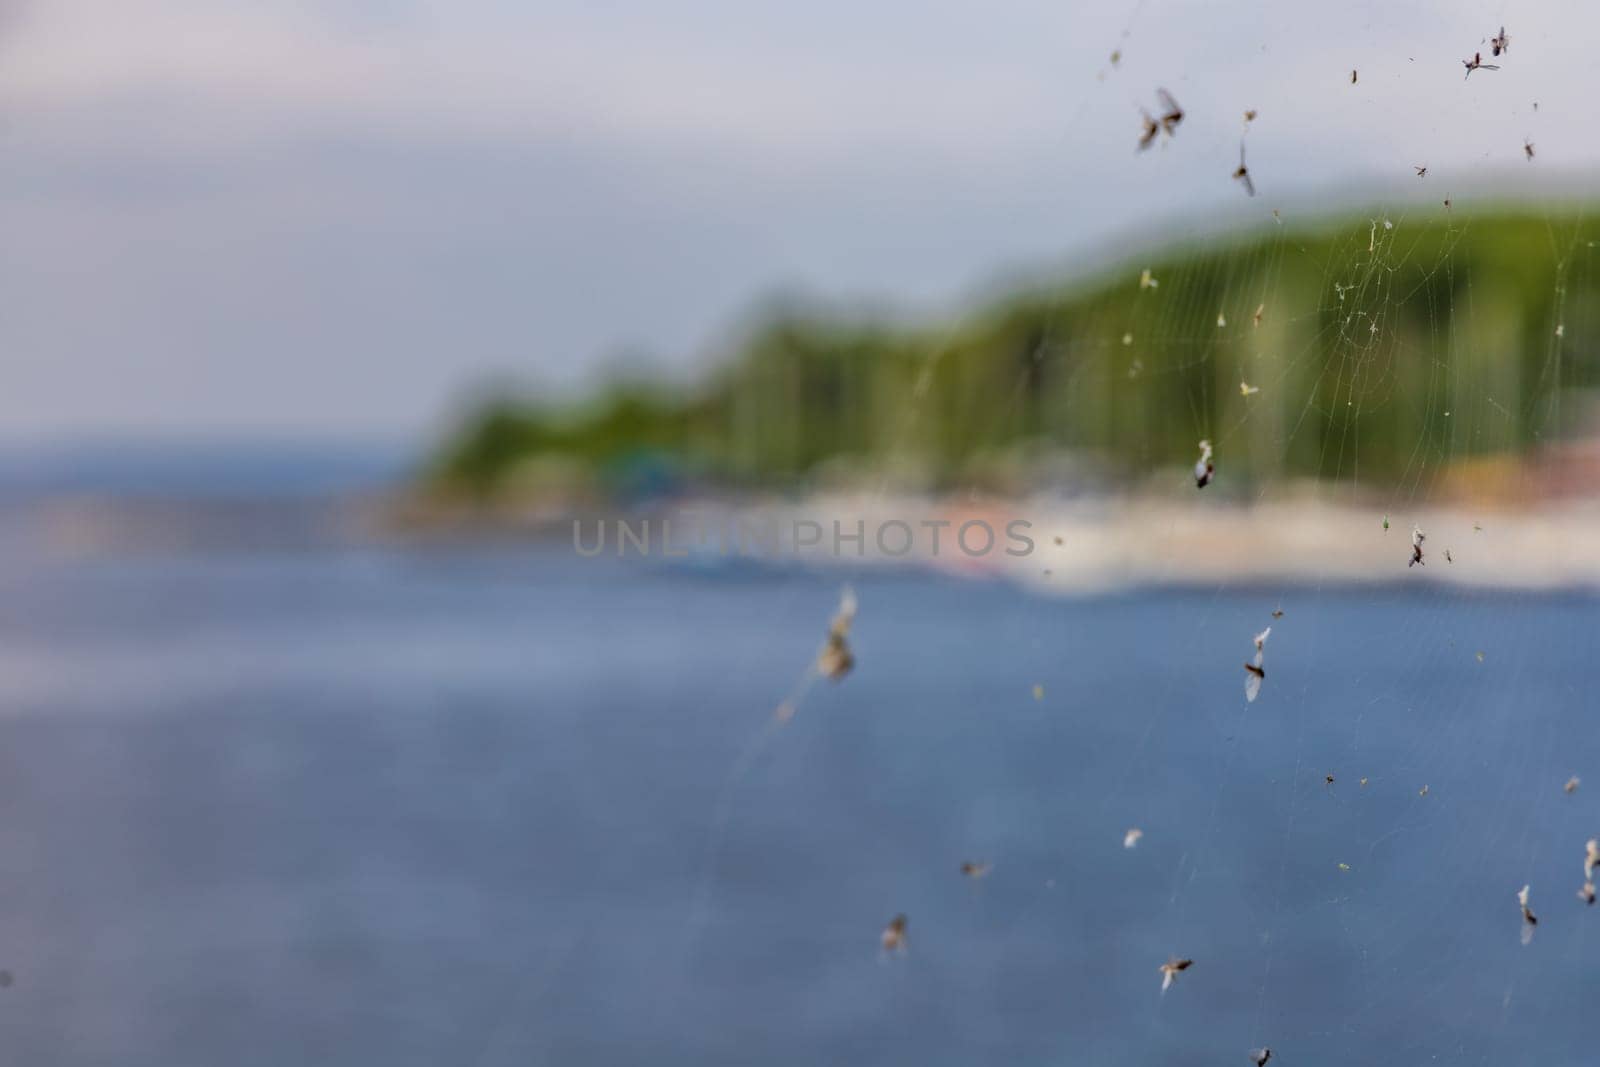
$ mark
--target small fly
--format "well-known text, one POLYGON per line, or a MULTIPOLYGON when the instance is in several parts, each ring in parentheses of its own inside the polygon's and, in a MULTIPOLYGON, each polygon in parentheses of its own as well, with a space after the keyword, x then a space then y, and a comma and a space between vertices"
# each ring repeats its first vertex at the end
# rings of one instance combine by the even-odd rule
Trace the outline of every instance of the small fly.
POLYGON ((1245 160, 1245 146, 1241 140, 1240 149, 1240 160, 1239 165, 1232 175, 1234 179, 1242 182, 1249 196, 1253 197, 1256 193, 1245 160))
POLYGON ((1193 960, 1173 958, 1160 967, 1159 971, 1163 974, 1162 989, 1163 994, 1172 985, 1177 975, 1193 965, 1193 960))

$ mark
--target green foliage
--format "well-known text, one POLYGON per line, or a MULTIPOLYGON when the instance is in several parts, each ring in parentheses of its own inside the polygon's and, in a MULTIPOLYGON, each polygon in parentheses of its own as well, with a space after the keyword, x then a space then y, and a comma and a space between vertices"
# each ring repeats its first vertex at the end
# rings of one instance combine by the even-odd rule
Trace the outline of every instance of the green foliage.
POLYGON ((1600 228, 1578 211, 1467 216, 1439 206, 1315 230, 1276 226, 1238 240, 1149 256, 1086 280, 1012 294, 949 324, 915 329, 812 315, 777 314, 747 336, 733 359, 692 390, 621 386, 572 411, 500 397, 475 414, 446 443, 434 470, 440 484, 484 497, 506 488, 527 461, 555 456, 581 465, 598 488, 609 488, 619 468, 648 455, 718 483, 784 487, 836 472, 877 483, 886 475, 930 485, 974 484, 1050 455, 1074 456, 1123 478, 1193 461, 1197 439, 1209 437, 1237 480, 1301 476, 1395 483, 1470 455, 1520 451, 1560 431, 1561 392, 1596 385, 1595 341, 1600 338, 1594 248, 1600 228), (1147 266, 1157 286, 1140 286, 1147 266), (1241 381, 1261 390, 1243 397, 1241 381))

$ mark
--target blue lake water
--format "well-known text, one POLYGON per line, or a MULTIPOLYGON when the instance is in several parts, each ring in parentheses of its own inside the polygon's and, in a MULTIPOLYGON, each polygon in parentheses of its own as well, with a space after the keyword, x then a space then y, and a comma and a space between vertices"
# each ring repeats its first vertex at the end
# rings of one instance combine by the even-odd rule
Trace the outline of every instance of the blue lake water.
POLYGON ((1436 588, 1401 570, 1388 586, 1165 590, 1062 600, 994 584, 907 572, 858 574, 857 671, 840 685, 817 685, 787 727, 770 729, 770 715, 816 649, 837 599, 840 576, 799 570, 677 568, 514 548, 413 550, 312 546, 290 551, 115 555, 73 562, 10 559, 0 582, 0 962, 17 980, 0 994, 0 1044, 9 1063, 138 1065, 267 1064, 1244 1064, 1249 1047, 1268 1044, 1281 1064, 1594 1064, 1600 913, 1578 901, 1585 838, 1600 833, 1596 599, 1436 588), (1241 689, 1252 634, 1272 622, 1263 696, 1247 707, 1241 689), (895 912, 909 916, 909 952, 884 958, 878 932, 895 912), (1514 893, 1527 882, 1540 923, 1526 948, 1514 893), (1164 996, 1157 967, 1173 953, 1197 961, 1164 996), (964 859, 994 863, 981 883, 957 873, 964 859))

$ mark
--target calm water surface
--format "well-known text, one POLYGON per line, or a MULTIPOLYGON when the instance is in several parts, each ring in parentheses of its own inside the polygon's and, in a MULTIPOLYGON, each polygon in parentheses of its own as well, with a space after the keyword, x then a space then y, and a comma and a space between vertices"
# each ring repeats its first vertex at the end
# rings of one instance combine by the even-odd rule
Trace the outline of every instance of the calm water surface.
POLYGON ((0 995, 0 1047, 15 1064, 262 1064, 1244 1064, 1248 1047, 1269 1044, 1282 1064, 1594 1064, 1600 914, 1577 901, 1585 839, 1600 832, 1596 600, 1436 589, 1401 570, 1386 587, 1152 591, 1074 600, 911 572, 858 575, 857 673, 814 691, 786 729, 768 730, 769 715, 816 648, 837 598, 839 576, 748 568, 696 570, 511 549, 402 551, 311 547, 284 553, 129 554, 68 563, 11 558, 0 581, 0 963, 17 977, 0 995), (1278 605, 1262 700, 1244 705, 1242 660, 1278 605), (910 952, 881 958, 878 931, 896 911, 910 916, 910 952), (1514 892, 1526 882, 1541 924, 1524 949, 1514 892), (1164 997, 1156 967, 1172 953, 1198 961, 1164 997), (957 873, 968 858, 995 864, 979 884, 957 873), (1121 847, 1130 826, 1146 832, 1136 851, 1121 847))

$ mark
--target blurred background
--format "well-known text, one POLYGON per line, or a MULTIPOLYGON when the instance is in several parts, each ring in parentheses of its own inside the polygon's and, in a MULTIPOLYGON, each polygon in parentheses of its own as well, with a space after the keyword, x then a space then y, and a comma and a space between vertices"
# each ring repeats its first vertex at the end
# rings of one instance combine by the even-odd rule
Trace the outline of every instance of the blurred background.
POLYGON ((1592 683, 1600 534, 1600 231, 1589 115, 1600 13, 1577 4, 1005 4, 433 3, 426 0, 0 0, 0 969, 0 1040, 20 1063, 1240 1063, 1261 1045, 1286 1062, 1589 1063, 1584 841, 1596 832, 1592 683), (574 533, 689 514, 832 522, 1028 520, 1038 548, 1022 558, 692 552, 579 555, 574 533), (818 682, 812 665, 847 581, 861 599, 848 678, 818 682), (1245 703, 1241 663, 1271 624, 1262 699, 1245 703), (906 952, 880 952, 879 933, 895 913, 910 917, 906 952), (1527 882, 1540 923, 1525 947, 1514 893, 1527 882), (1184 114, 1140 149, 1166 89, 1184 114), (1197 960, 1164 995, 1156 967, 1173 954, 1197 960), (1195 489, 1204 440, 1216 474, 1195 489))

